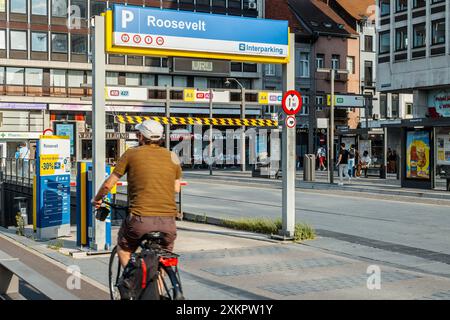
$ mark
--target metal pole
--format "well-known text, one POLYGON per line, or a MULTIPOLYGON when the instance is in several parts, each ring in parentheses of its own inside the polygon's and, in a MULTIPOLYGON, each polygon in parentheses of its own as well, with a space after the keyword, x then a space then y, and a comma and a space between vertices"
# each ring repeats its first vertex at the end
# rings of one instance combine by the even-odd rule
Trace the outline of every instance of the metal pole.
MULTIPOLYGON (((166 97, 165 112, 165 116, 168 118, 166 119, 170 119, 170 89, 166 84, 166 97)), ((170 121, 169 123, 165 125, 165 144, 166 148, 170 150, 170 121)))
MULTIPOLYGON (((93 190, 97 191, 100 187, 105 179, 105 158, 106 154, 105 123, 105 96, 104 92, 105 88, 105 26, 104 17, 100 16, 94 16, 93 54, 93 113, 92 117, 93 121, 93 190)), ((106 227, 105 222, 95 219, 95 213, 93 210, 92 216, 94 235, 93 250, 104 250, 106 243, 106 227)))
POLYGON ((330 183, 333 184, 334 182, 334 129, 335 127, 334 122, 334 118, 335 96, 334 89, 335 81, 335 70, 331 68, 331 98, 330 119, 330 154, 329 152, 330 157, 329 161, 330 183))
MULTIPOLYGON (((210 124, 209 129, 209 167, 210 175, 214 174, 213 173, 212 168, 212 149, 213 151, 212 142, 212 128, 213 130, 212 124, 210 124)), ((212 119, 213 117, 213 90, 211 89, 209 89, 209 118, 212 119)))
MULTIPOLYGON (((283 125, 282 146, 282 187, 282 225, 281 236, 290 238, 294 236, 295 228, 295 187, 296 169, 295 165, 296 145, 296 128, 287 128, 285 124, 283 125)), ((291 44, 289 49, 291 58, 288 63, 283 65, 283 73, 284 77, 283 82, 283 91, 291 90, 295 88, 295 60, 292 58, 295 57, 295 34, 289 34, 291 44)))
MULTIPOLYGON (((246 127, 244 126, 245 125, 241 126, 241 170, 243 173, 246 169, 246 146, 245 131, 246 127)), ((242 85, 241 88, 241 120, 245 119, 245 93, 245 89, 242 85)))

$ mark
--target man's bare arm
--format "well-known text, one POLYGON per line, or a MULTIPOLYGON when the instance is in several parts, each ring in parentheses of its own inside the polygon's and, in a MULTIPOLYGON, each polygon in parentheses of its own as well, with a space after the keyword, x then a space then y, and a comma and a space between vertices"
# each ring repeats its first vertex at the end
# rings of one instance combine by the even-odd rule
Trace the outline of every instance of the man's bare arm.
POLYGON ((100 205, 103 198, 103 197, 107 195, 116 184, 119 181, 120 177, 119 175, 113 172, 105 181, 100 188, 93 200, 94 204, 99 205, 100 205))
POLYGON ((181 183, 179 179, 175 180, 175 191, 176 193, 180 193, 181 189, 181 183))

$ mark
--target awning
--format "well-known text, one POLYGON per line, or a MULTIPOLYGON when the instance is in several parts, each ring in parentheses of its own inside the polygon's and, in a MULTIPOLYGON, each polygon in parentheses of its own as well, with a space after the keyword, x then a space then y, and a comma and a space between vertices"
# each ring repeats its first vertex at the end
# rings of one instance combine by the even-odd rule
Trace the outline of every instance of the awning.
POLYGON ((230 126, 240 126, 263 127, 278 127, 278 121, 267 119, 250 119, 228 118, 212 118, 182 117, 169 117, 147 116, 131 116, 117 115, 116 118, 119 123, 132 124, 137 124, 149 119, 154 120, 162 124, 185 125, 197 125, 230 126))

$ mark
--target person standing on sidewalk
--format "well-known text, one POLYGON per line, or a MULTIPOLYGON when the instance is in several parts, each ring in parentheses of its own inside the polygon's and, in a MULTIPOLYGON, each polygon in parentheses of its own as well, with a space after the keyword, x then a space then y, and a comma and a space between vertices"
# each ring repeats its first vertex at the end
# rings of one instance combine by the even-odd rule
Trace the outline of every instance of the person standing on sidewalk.
POLYGON ((357 155, 357 152, 354 144, 352 144, 349 150, 348 169, 349 178, 355 178, 355 167, 357 155))
POLYGON ((339 177, 340 181, 338 185, 342 186, 344 185, 343 181, 344 175, 348 178, 348 181, 350 181, 350 177, 348 175, 348 167, 349 151, 345 149, 345 143, 341 143, 341 149, 339 153, 339 157, 337 163, 337 164, 339 171, 339 177))
POLYGON ((318 149, 317 153, 317 157, 319 160, 319 168, 321 171, 326 170, 325 164, 326 152, 324 147, 322 146, 321 145, 318 149))

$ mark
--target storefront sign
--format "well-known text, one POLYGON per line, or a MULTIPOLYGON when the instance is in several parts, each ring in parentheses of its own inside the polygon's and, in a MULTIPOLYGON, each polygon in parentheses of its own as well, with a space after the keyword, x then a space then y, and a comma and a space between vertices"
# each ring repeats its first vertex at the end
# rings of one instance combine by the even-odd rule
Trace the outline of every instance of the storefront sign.
POLYGON ((71 172, 70 151, 70 139, 65 137, 53 136, 41 136, 37 148, 37 165, 36 180, 37 184, 36 189, 36 216, 35 220, 39 238, 44 239, 50 239, 70 235, 70 177, 71 172))
MULTIPOLYGON (((363 96, 361 95, 335 95, 335 107, 340 108, 338 107, 347 108, 364 108, 364 105, 365 101, 363 96)), ((331 106, 331 95, 327 95, 327 106, 331 106)))
MULTIPOLYGON (((183 97, 185 102, 196 102, 209 103, 210 99, 210 95, 209 91, 202 91, 194 89, 185 89, 184 91, 184 95, 183 97)), ((213 95, 212 100, 213 103, 226 103, 230 102, 230 92, 228 91, 213 91, 213 95)))
POLYGON ((36 104, 18 103, 0 103, 0 109, 4 109, 23 110, 45 110, 47 106, 47 104, 36 104))
POLYGON ((193 59, 185 58, 173 57, 172 62, 172 72, 175 73, 204 75, 229 76, 230 74, 230 61, 218 60, 213 60, 193 59))
POLYGON ((143 101, 146 101, 148 98, 148 89, 144 88, 128 87, 106 87, 106 100, 110 100, 143 101))
POLYGON ((430 133, 426 131, 407 131, 406 160, 406 175, 408 179, 419 179, 426 180, 430 179, 430 133))
POLYGON ((258 103, 264 105, 281 105, 283 96, 282 92, 267 92, 263 91, 258 93, 258 103))
MULTIPOLYGON (((105 138, 109 140, 128 139, 134 139, 136 138, 135 134, 126 133, 106 132, 105 134, 105 138)), ((78 136, 81 139, 92 139, 92 133, 90 132, 82 132, 84 133, 79 133, 78 136)))
POLYGON ((108 11, 106 15, 107 32, 106 51, 110 53, 145 55, 168 56, 177 56, 260 62, 286 63, 288 58, 288 21, 249 18, 245 18, 226 15, 211 14, 134 6, 114 5, 113 12, 108 11))
POLYGON ((76 148, 75 146, 76 142, 75 140, 76 134, 76 130, 77 130, 75 122, 53 122, 55 130, 54 131, 57 136, 68 136, 70 139, 70 152, 71 156, 75 156, 75 152, 76 148))
POLYGON ((26 140, 30 139, 31 140, 35 139, 39 139, 41 133, 37 132, 0 132, 0 139, 3 140, 3 139, 8 140, 26 140))
POLYGON ((445 117, 450 117, 450 90, 440 90, 438 91, 431 91, 428 95, 428 105, 430 108, 434 108, 434 109, 440 116, 445 117))

